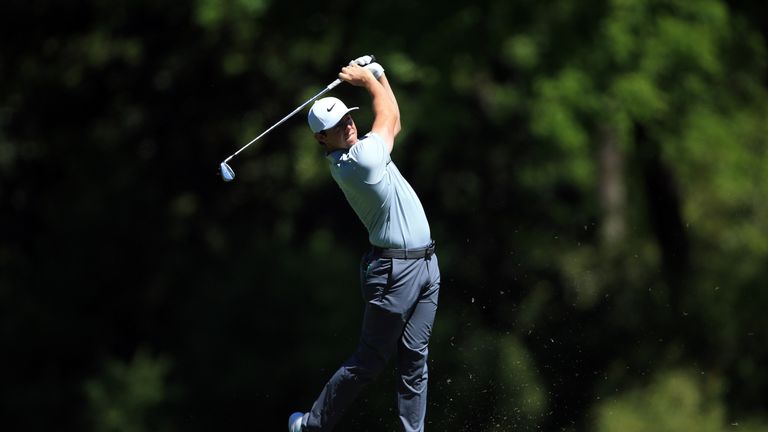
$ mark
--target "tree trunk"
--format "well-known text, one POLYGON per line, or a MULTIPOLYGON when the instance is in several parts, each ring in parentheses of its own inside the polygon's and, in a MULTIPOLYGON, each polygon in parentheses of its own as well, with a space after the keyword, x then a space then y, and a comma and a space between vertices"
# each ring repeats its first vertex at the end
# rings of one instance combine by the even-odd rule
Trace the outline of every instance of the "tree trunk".
POLYGON ((624 156, 619 145, 615 130, 611 127, 607 126, 602 129, 599 153, 599 199, 603 215, 603 219, 600 230, 603 245, 613 251, 624 239, 626 230, 625 216, 626 212, 626 191, 624 171, 624 156))

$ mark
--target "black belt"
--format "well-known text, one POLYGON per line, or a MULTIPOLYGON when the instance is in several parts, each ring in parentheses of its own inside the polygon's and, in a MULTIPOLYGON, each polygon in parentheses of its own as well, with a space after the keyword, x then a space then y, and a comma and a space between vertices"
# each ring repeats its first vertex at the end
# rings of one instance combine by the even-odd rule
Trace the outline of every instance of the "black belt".
POLYGON ((421 258, 430 259, 435 252, 436 246, 434 240, 430 244, 423 248, 409 249, 392 249, 373 246, 373 253, 384 258, 407 259, 419 259, 421 258))

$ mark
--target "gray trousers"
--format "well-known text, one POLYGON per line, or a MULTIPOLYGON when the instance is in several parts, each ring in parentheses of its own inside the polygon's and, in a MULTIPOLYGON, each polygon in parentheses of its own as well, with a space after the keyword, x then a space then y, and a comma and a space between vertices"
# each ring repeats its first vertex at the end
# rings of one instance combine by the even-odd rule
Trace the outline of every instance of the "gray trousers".
POLYGON ((304 431, 331 431, 337 423, 345 410, 354 400, 362 389, 373 380, 383 370, 392 354, 396 352, 398 377, 397 404, 403 431, 410 432, 423 431, 426 411, 428 373, 427 368, 428 345, 437 308, 440 280, 437 256, 433 255, 428 259, 402 259, 382 258, 370 251, 363 258, 361 265, 361 285, 365 306, 361 336, 356 352, 334 373, 315 402, 310 412, 306 413, 302 422, 304 431))

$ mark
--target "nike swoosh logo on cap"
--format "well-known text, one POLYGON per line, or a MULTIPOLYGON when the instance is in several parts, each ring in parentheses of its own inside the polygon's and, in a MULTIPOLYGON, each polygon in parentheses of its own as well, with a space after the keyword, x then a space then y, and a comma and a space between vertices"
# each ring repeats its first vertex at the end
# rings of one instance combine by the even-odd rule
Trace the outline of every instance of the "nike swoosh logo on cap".
POLYGON ((331 112, 331 111, 334 107, 336 103, 335 103, 332 105, 328 108, 327 107, 327 112, 331 112))

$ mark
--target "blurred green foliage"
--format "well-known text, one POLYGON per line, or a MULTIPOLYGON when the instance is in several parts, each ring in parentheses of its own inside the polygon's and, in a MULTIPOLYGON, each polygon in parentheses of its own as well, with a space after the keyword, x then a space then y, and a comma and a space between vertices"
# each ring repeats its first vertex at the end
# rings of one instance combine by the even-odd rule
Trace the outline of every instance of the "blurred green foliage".
POLYGON ((706 388, 698 384, 694 374, 681 372, 658 373, 653 383, 646 389, 630 392, 598 405, 598 431, 624 431, 628 432, 649 430, 668 431, 695 430, 700 431, 723 431, 724 412, 723 408, 706 388))
MULTIPOLYGON (((444 1, 439 8, 411 0, 381 3, 244 0, 62 2, 10 0, 0 5, 0 362, 0 429, 81 431, 276 430, 293 410, 308 409, 328 377, 357 344, 361 305, 357 283, 358 258, 367 246, 367 235, 325 169, 322 151, 308 132, 302 112, 233 160, 237 181, 225 185, 216 176, 216 164, 332 81, 341 65, 361 54, 373 52, 384 66, 399 100, 403 127, 392 157, 420 195, 437 241, 444 282, 431 350, 429 430, 500 431, 767 430, 768 358, 768 266, 768 88, 767 11, 763 2, 745 0, 444 1)), ((338 430, 393 430, 396 426, 393 375, 385 373, 346 415, 338 430)), ((361 90, 339 85, 333 94, 360 108, 355 117, 361 130, 372 121, 369 98, 361 90)))
POLYGON ((160 426, 157 413, 170 396, 166 383, 167 375, 170 369, 169 360, 151 356, 147 351, 140 348, 128 364, 115 360, 107 362, 100 376, 86 380, 84 388, 87 401, 92 430, 107 432, 138 432, 150 430, 155 431, 167 430, 168 426, 160 426))

